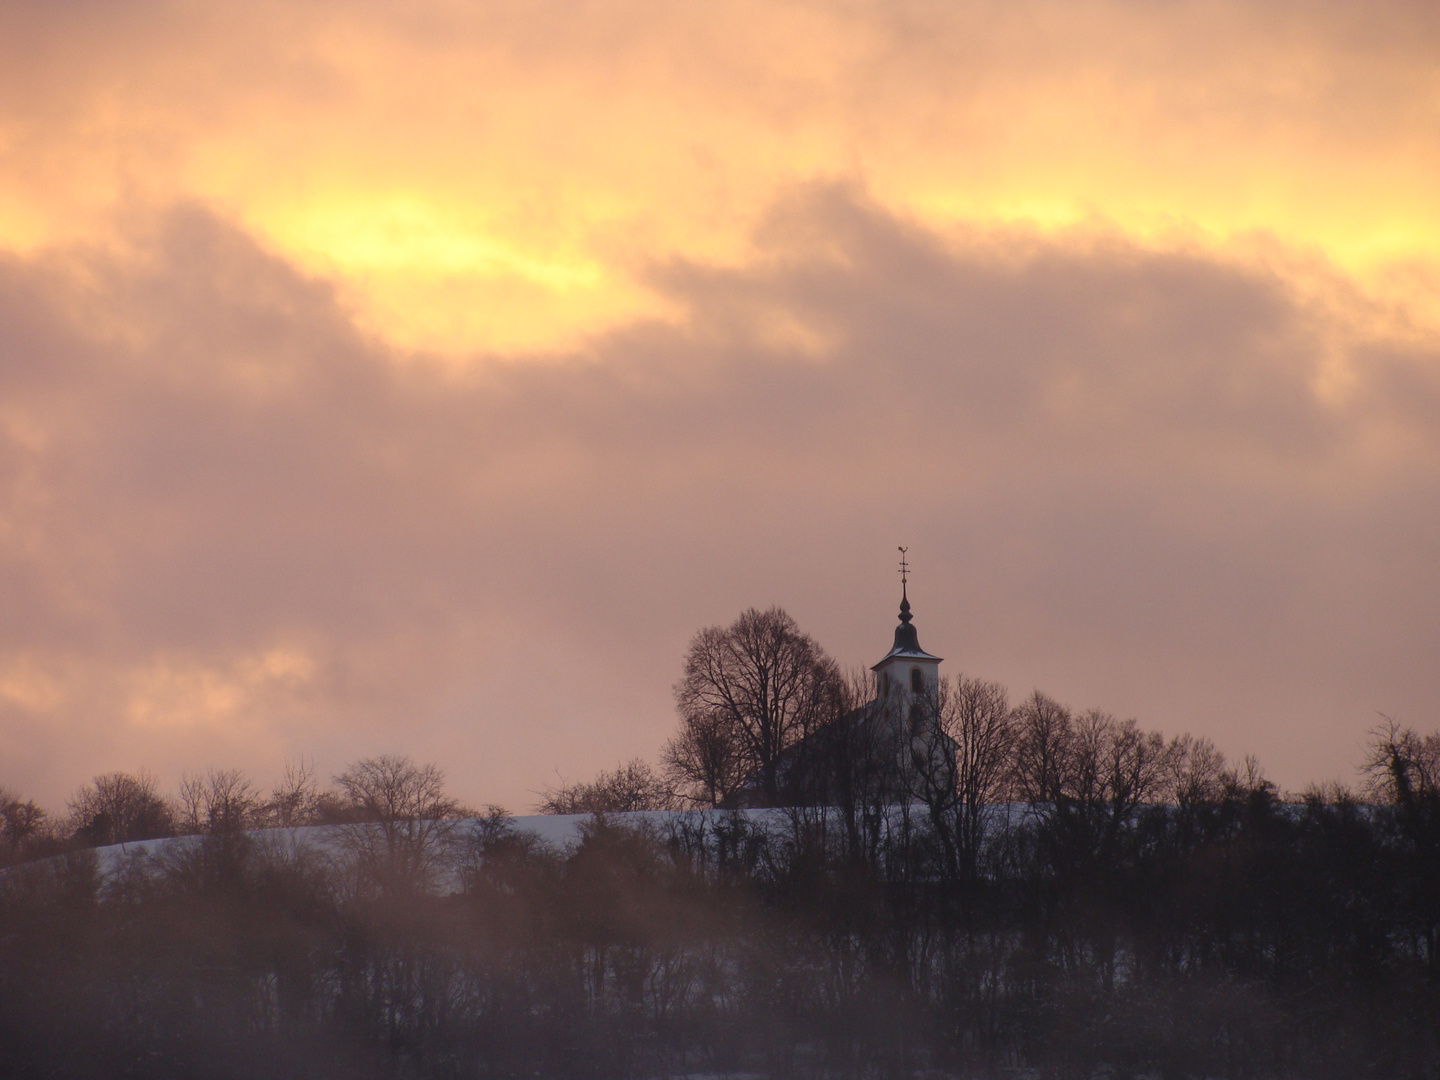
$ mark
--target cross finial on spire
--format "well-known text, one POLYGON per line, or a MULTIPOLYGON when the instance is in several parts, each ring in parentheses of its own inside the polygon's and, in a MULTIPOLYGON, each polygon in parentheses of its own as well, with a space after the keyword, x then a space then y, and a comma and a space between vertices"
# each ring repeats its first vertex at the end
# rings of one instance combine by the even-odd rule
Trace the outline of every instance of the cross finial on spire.
POLYGON ((908 571, 908 562, 906 556, 909 548, 901 546, 897 549, 901 552, 900 571, 902 579, 902 599, 900 607, 900 622, 907 625, 911 622, 910 607, 907 593, 908 571))

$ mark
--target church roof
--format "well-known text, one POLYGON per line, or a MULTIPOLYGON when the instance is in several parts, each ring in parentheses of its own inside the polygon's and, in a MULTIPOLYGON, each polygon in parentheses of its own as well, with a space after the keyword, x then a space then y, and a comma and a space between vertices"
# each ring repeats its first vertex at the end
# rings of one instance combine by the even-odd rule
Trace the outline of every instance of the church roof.
POLYGON ((902 582, 902 600, 900 605, 899 624, 895 630, 894 643, 891 649, 871 670, 875 670, 894 658, 920 659, 940 662, 942 658, 924 651, 918 641, 918 632, 912 624, 911 610, 904 584, 902 582))

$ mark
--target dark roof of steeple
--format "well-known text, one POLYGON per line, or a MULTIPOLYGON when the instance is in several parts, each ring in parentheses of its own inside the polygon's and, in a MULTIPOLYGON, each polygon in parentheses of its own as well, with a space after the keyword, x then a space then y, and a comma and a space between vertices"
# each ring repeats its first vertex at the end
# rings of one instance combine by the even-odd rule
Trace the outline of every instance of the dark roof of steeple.
POLYGON ((912 623, 911 609, 905 585, 902 581, 902 598, 900 606, 899 624, 896 628, 893 647, 880 662, 873 666, 872 670, 894 657, 905 657, 938 661, 942 659, 923 650, 918 641, 918 631, 912 623))

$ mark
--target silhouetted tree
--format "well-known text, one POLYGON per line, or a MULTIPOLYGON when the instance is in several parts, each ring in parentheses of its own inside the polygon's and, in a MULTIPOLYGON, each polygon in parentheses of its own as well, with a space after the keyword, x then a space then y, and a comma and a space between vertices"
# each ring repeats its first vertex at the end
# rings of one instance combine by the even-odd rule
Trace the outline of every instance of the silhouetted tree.
POLYGON ((444 792, 444 776, 434 764, 418 765, 405 756, 381 755, 353 763, 333 779, 350 810, 351 823, 343 826, 345 842, 364 880, 388 893, 432 888, 449 854, 449 843, 455 833, 455 819, 463 814, 462 808, 444 792))
POLYGON ((1015 799, 1034 805, 1056 804, 1062 799, 1071 779, 1070 771, 1074 726, 1070 710, 1037 690, 1015 712, 1016 740, 1012 764, 1012 789, 1015 799))
MULTIPOLYGON (((685 813, 640 825, 598 816, 568 846, 549 846, 496 810, 455 830, 446 845, 462 857, 443 889, 374 880, 358 893, 351 874, 385 864, 383 821, 454 812, 434 770, 394 758, 356 763, 339 791, 364 840, 353 863, 289 835, 209 834, 118 862, 82 851, 0 872, 0 1076, 264 1078, 447 1076, 637 1077, 741 1074, 813 1080, 900 1076, 1174 1077, 1440 1080, 1439 989, 1414 888, 1428 880, 1393 785, 1366 807, 1332 786, 1285 803, 1252 761, 1230 770, 1205 742, 1181 737, 1163 746, 1163 779, 1151 777, 1156 738, 1104 715, 1050 711, 1069 723, 1046 724, 1045 742, 1068 748, 1053 770, 1061 813, 1038 811, 1015 826, 1016 839, 963 890, 936 864, 912 859, 912 838, 880 827, 874 863, 858 866, 831 811, 685 813), (1117 813, 1126 822, 1102 861, 1091 845, 1117 813), (1179 799, 1196 811, 1187 827, 1179 799)), ((959 679, 936 709, 952 733, 992 731, 1004 701, 992 685, 959 679)), ((1412 795, 1433 788, 1426 737, 1399 728, 1382 733, 1372 755, 1376 768, 1403 765, 1412 795)))
POLYGON ((174 833, 174 814, 169 804, 159 793, 154 778, 143 770, 136 774, 117 772, 97 776, 68 801, 72 833, 87 845, 97 846, 169 836, 174 833))
MULTIPOLYGON (((780 811, 692 811, 637 820, 597 813, 568 845, 549 844, 495 808, 465 824, 437 769, 389 756, 351 764, 323 794, 304 770, 276 787, 262 821, 320 813, 339 827, 319 834, 247 833, 216 825, 253 814, 254 792, 239 774, 213 773, 184 790, 206 833, 117 859, 79 850, 0 871, 0 1076, 270 1078, 770 1076, 808 1080, 913 1076, 1180 1077, 1440 1080, 1440 739, 1390 722, 1375 733, 1365 763, 1371 805, 1330 784, 1284 799, 1251 757, 1232 768, 1206 739, 1162 737, 1097 710, 1077 714, 1038 693, 1010 711, 1001 687, 957 678, 899 731, 855 675, 779 755, 779 793, 807 800, 780 811), (997 802, 1031 800, 1013 819, 997 802)), ((634 762, 553 794, 556 808, 627 808, 645 800, 655 773, 634 762)), ((0 794, 0 844, 45 832, 33 803, 0 794)), ((130 787, 100 777, 83 809, 130 787)))
POLYGON ((669 785, 693 805, 718 807, 737 791, 746 778, 746 759, 729 719, 722 712, 713 710, 694 710, 682 720, 681 729, 663 748, 661 758, 669 785))
POLYGON ((1372 731, 1365 759, 1361 766, 1370 794, 1395 805, 1419 807, 1426 803, 1440 800, 1440 732, 1423 736, 1387 716, 1382 726, 1372 731))
POLYGON ((612 771, 600 773, 594 781, 565 784, 545 792, 536 809, 543 814, 588 814, 677 809, 680 801, 671 788, 644 760, 638 758, 618 766, 612 771))
POLYGON ((264 819, 271 825, 287 828, 315 824, 320 820, 322 794, 318 788, 314 764, 303 757, 297 761, 287 761, 280 780, 275 784, 263 808, 264 819))
POLYGON ((1010 783, 1017 721, 1009 706, 1006 690, 997 683, 962 676, 941 682, 938 698, 931 708, 936 722, 927 735, 940 744, 913 757, 919 781, 918 790, 927 806, 933 830, 940 841, 950 873, 974 881, 980 874, 981 852, 987 836, 987 823, 1010 783))
POLYGON ((1403 882, 1415 934, 1421 940, 1431 976, 1440 981, 1440 731, 1424 736, 1388 717, 1382 726, 1373 731, 1362 768, 1370 794, 1390 804, 1398 857, 1397 871, 1403 882))
POLYGON ((1181 807, 1218 802, 1224 795, 1227 767, 1225 757, 1208 739, 1191 737, 1188 733, 1176 737, 1172 742, 1165 761, 1164 789, 1167 797, 1181 807))
MULTIPOLYGON (((724 738, 739 765, 738 774, 757 789, 762 799, 773 804, 781 799, 779 766, 782 754, 805 736, 840 715, 843 681, 836 665, 813 639, 801 632, 791 617, 778 607, 764 612, 749 608, 731 626, 705 628, 693 638, 686 656, 684 675, 675 690, 682 725, 681 744, 700 745, 724 738)), ((678 767, 695 766, 686 778, 700 794, 717 788, 722 772, 709 767, 715 756, 675 754, 668 759, 678 767)))
POLYGON ((32 800, 24 800, 0 787, 0 866, 22 861, 57 848, 47 813, 32 800))
POLYGON ((261 802, 258 793, 251 782, 238 770, 221 770, 209 769, 204 777, 184 777, 179 788, 180 827, 190 833, 234 833, 258 826, 262 823, 261 802))
POLYGON ((839 715, 819 727, 796 751, 792 769, 795 775, 789 789, 798 802, 814 807, 832 808, 839 814, 848 861, 867 867, 870 873, 880 873, 893 808, 911 797, 914 789, 907 771, 901 767, 902 742, 909 738, 908 731, 897 731, 885 710, 873 706, 875 689, 873 674, 863 669, 844 673, 833 710, 839 715))

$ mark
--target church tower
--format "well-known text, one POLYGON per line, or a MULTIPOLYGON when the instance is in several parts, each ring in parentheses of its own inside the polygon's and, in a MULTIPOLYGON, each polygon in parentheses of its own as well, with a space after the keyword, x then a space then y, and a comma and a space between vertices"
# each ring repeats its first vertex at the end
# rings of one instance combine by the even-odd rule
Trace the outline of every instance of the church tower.
POLYGON ((939 684, 938 666, 943 659, 923 650, 918 642, 918 632, 913 624, 907 591, 908 564, 905 558, 907 548, 901 548, 902 598, 899 611, 899 624, 895 629, 893 648, 871 669, 876 675, 876 703, 897 719, 908 718, 913 726, 920 718, 919 707, 935 702, 939 684))

